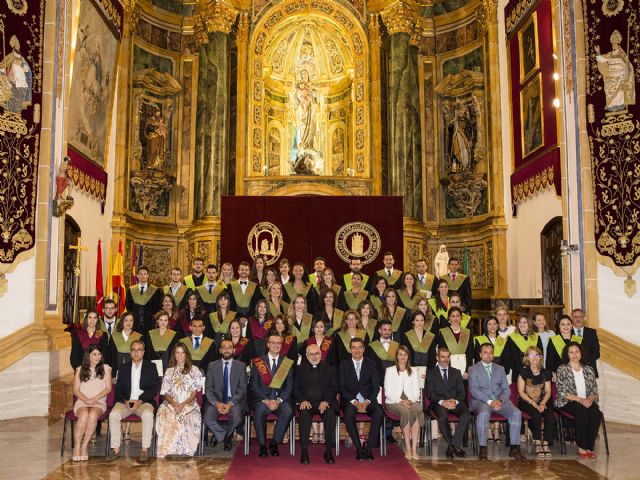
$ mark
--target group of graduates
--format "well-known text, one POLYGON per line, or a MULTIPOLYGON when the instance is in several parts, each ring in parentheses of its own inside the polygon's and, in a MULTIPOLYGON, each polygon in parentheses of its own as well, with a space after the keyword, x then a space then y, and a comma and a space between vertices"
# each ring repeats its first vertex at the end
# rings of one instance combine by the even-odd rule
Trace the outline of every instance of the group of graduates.
MULTIPOLYGON (((528 368, 523 385, 535 384, 540 398, 528 397, 523 386, 521 396, 537 404, 551 388, 545 385, 566 360, 567 344, 579 344, 581 360, 597 377, 596 359, 600 357, 596 331, 584 326, 584 313, 579 309, 560 319, 556 335, 547 328, 544 316, 520 317, 513 327, 506 307, 500 307, 484 321, 482 335, 474 336, 471 329, 471 289, 469 277, 459 272, 460 261, 450 258, 448 274, 439 278, 428 273, 425 260, 416 261, 416 272, 403 272, 395 268, 393 253, 385 252, 382 268, 370 277, 363 273, 360 259, 350 261, 350 271, 337 278, 321 257, 314 259, 314 271, 308 275, 303 263, 280 260, 278 271, 267 266, 265 259, 259 255, 252 264, 240 262, 235 279, 232 264, 205 265, 201 259, 194 259, 191 274, 183 278, 180 268, 173 268, 169 284, 162 288, 150 285, 147 267, 137 269, 138 283, 127 289, 125 312, 116 319, 116 304, 106 299, 103 318, 90 310, 72 342, 71 365, 79 368, 89 345, 97 344, 114 377, 122 366, 131 363, 131 346, 135 341, 144 344, 144 361, 155 361, 161 373, 175 366, 176 347, 187 355, 189 367, 197 367, 206 378, 206 398, 210 404, 205 411, 205 423, 213 433, 212 444, 223 442, 227 449, 248 405, 253 412, 262 457, 267 455, 265 421, 268 414, 274 411, 279 417, 269 448, 271 455, 278 455, 278 444, 284 440, 293 406, 299 404, 301 419, 302 463, 309 463, 307 446, 312 426, 316 440, 322 428, 311 422, 311 413, 322 413, 326 438, 325 462, 333 463, 331 449, 335 444, 329 411, 337 413, 341 410, 358 459, 371 459, 383 413, 376 399, 392 366, 400 375, 399 357, 408 356, 401 372, 418 366, 441 374, 446 387, 435 407, 446 405, 444 417, 467 402, 466 393, 469 370, 474 364, 487 366, 482 346, 491 345, 491 362, 520 386, 523 368, 528 368), (368 440, 362 444, 355 420, 357 412, 371 416, 371 428, 368 440), (460 397, 456 381, 450 385, 449 374, 441 372, 443 354, 447 355, 445 372, 459 372, 464 394, 460 397), (539 350, 541 361, 533 375, 527 358, 539 350), (223 427, 216 422, 219 415, 227 415, 231 420, 223 427)), ((425 420, 403 410, 398 414, 408 450, 412 429, 425 420)), ((450 456, 464 456, 458 435, 450 436, 446 421, 440 423, 450 456)), ((540 439, 541 425, 534 433, 537 455, 548 454, 548 426, 545 422, 545 440, 540 439)), ((486 458, 487 431, 479 435, 481 451, 486 458)), ((585 440, 579 452, 593 452, 590 440, 585 440)), ((410 402, 409 392, 400 390, 401 402, 410 402)), ((498 432, 489 430, 491 438, 498 442, 498 432)), ((419 388, 425 387, 425 378, 420 378, 419 388)))

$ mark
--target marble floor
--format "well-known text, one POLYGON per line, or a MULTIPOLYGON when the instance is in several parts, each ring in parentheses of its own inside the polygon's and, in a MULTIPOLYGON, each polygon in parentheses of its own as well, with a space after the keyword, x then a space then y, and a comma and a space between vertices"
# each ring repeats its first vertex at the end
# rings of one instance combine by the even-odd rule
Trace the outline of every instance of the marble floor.
MULTIPOLYGON (((91 480, 145 480, 185 478, 192 479, 223 479, 232 455, 222 451, 220 446, 215 449, 207 448, 205 457, 192 459, 160 460, 153 459, 143 465, 137 463, 140 433, 134 426, 133 439, 125 450, 125 455, 114 463, 108 464, 104 462, 104 434, 100 437, 90 450, 92 457, 89 462, 75 464, 70 461, 71 452, 69 439, 64 457, 60 457, 61 422, 49 426, 46 418, 30 418, 0 421, 0 480, 10 479, 91 480)), ((507 459, 507 449, 501 446, 489 446, 490 462, 479 462, 472 458, 449 462, 444 459, 443 447, 434 442, 434 455, 413 463, 420 477, 432 479, 507 479, 532 478, 585 480, 596 479, 628 480, 640 478, 638 471, 640 464, 635 447, 640 444, 640 427, 612 424, 608 424, 611 455, 607 458, 601 438, 596 450, 599 454, 597 459, 579 460, 575 453, 575 447, 568 446, 569 455, 561 455, 556 450, 552 460, 535 460, 531 446, 522 450, 531 460, 517 463, 507 459)), ((353 455, 352 449, 341 449, 341 455, 353 455)))

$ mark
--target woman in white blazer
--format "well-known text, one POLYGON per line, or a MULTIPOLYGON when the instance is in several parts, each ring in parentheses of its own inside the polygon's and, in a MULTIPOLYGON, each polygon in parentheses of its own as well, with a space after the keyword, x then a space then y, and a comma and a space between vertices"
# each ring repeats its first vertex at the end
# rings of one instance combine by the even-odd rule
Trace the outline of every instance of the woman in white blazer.
POLYGON ((395 365, 386 369, 384 383, 385 405, 390 412, 400 417, 400 422, 405 444, 405 458, 409 460, 419 460, 417 449, 420 429, 424 424, 424 415, 422 406, 420 402, 420 376, 416 371, 412 371, 410 363, 410 353, 406 346, 399 346, 395 356, 395 365))

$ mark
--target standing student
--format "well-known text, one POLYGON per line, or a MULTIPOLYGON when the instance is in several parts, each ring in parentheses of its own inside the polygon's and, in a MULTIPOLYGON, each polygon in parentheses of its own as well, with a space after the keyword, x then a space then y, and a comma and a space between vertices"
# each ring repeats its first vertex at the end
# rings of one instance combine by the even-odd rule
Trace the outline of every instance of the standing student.
POLYGON ((183 281, 187 287, 188 287, 193 291, 204 282, 205 277, 204 272, 204 260, 198 257, 193 259, 192 266, 192 270, 190 274, 185 277, 183 281))
POLYGON ((384 278, 390 288, 396 289, 400 287, 401 280, 403 272, 400 270, 394 267, 395 263, 395 259, 393 253, 389 251, 385 251, 383 257, 383 268, 377 271, 376 274, 378 278, 384 278))
POLYGON ((226 287, 222 282, 218 281, 218 273, 217 266, 213 264, 209 264, 206 268, 206 281, 196 288, 196 292, 200 298, 206 314, 210 314, 216 310, 216 304, 218 296, 224 292, 226 287))
POLYGON ((186 296, 192 290, 182 283, 183 277, 181 268, 175 267, 171 269, 170 277, 170 281, 168 285, 164 286, 163 291, 164 294, 171 294, 175 302, 178 306, 178 310, 184 308, 186 304, 186 296))
POLYGON ((166 311, 162 310, 155 314, 156 328, 148 331, 144 339, 145 345, 145 359, 151 361, 160 361, 162 366, 162 374, 166 371, 169 366, 171 352, 180 339, 175 331, 169 328, 169 316, 166 311))
POLYGON ((149 283, 149 271, 146 266, 141 266, 138 270, 137 275, 138 283, 128 288, 126 292, 126 298, 125 302, 127 311, 132 312, 137 322, 146 331, 154 328, 155 322, 152 316, 162 308, 162 302, 163 290, 149 283))

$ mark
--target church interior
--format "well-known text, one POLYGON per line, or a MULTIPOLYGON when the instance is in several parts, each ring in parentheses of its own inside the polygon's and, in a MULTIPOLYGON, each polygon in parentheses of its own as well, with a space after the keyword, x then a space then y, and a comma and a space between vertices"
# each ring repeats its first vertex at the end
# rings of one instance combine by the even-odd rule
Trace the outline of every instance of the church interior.
MULTIPOLYGON (((464 443, 468 458, 452 461, 434 419, 430 425, 433 438, 421 443, 419 459, 405 460, 401 436, 372 462, 353 463, 354 449, 342 446, 333 466, 312 455, 313 475, 347 476, 361 468, 373 475, 450 479, 469 476, 634 479, 634 446, 640 438, 640 272, 640 100, 635 100, 640 78, 640 0, 4 0, 0 12, 0 331, 0 478, 241 478, 259 474, 256 440, 246 458, 236 437, 231 452, 201 444, 194 455, 168 460, 153 457, 142 463, 124 457, 107 464, 106 420, 89 444, 89 462, 77 462, 65 418, 75 404, 72 340, 95 308, 102 318, 106 299, 114 298, 119 317, 138 304, 146 284, 172 296, 175 269, 188 289, 214 279, 229 293, 243 262, 277 270, 285 257, 290 262, 293 284, 298 261, 309 276, 321 316, 323 293, 313 276, 317 256, 336 278, 349 277, 349 291, 355 259, 370 281, 368 293, 385 301, 375 284, 388 266, 424 284, 420 264, 434 284, 417 291, 440 306, 439 280, 452 277, 472 337, 486 334, 486 318, 506 310, 511 329, 542 314, 549 331, 561 335, 562 318, 581 314, 585 325, 597 333, 592 364, 597 377, 596 403, 603 416, 592 458, 571 437, 576 417, 560 424, 552 442, 553 458, 542 461, 528 427, 522 426, 524 463, 509 459, 508 427, 499 441, 489 442, 489 462, 478 461, 473 427, 464 443), (232 268, 227 281, 223 264, 232 268)), ((266 458, 260 467, 295 478, 310 478, 298 460, 300 449, 295 428, 278 459, 266 458)), ((138 456, 142 426, 131 422, 131 458, 138 456)), ((582 324, 574 324, 572 341, 583 344, 582 324)), ((293 306, 295 298, 282 280, 282 292, 293 306)), ((349 440, 343 421, 337 442, 349 440)), ((226 331, 213 341, 216 355, 226 331)), ((405 277, 395 286, 402 299, 405 277)), ((396 438, 401 427, 388 420, 396 438)), ((261 288, 269 302, 270 283, 261 288)))

